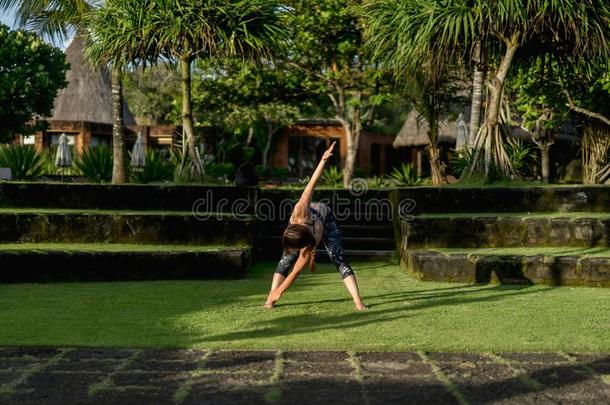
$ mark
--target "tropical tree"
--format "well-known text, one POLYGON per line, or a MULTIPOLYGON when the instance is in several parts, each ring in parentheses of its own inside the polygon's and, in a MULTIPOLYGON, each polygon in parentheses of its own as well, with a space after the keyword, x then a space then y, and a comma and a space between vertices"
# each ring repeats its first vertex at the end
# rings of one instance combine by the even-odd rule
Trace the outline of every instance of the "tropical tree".
POLYGON ((199 124, 219 128, 228 135, 236 131, 247 132, 246 145, 250 147, 254 139, 260 148, 263 168, 267 168, 273 137, 283 127, 291 125, 302 113, 313 108, 317 97, 307 92, 302 88, 300 78, 289 69, 285 69, 277 64, 265 63, 254 64, 232 58, 197 64, 193 82, 193 113, 199 124))
POLYGON ((192 64, 195 59, 209 60, 216 58, 237 56, 245 59, 258 60, 271 57, 276 46, 283 36, 280 20, 281 10, 276 2, 272 0, 228 1, 212 0, 154 0, 146 10, 146 15, 142 22, 143 28, 138 31, 125 34, 144 43, 150 54, 160 58, 166 58, 178 62, 182 80, 182 123, 185 139, 183 143, 183 157, 190 156, 195 174, 203 175, 203 166, 197 148, 194 127, 192 103, 192 64))
POLYGON ((356 0, 296 0, 288 3, 294 10, 289 21, 290 49, 285 64, 294 68, 302 77, 303 86, 312 94, 324 96, 331 104, 330 109, 336 120, 340 122, 346 135, 346 156, 343 165, 343 180, 345 188, 349 186, 353 177, 362 129, 373 121, 375 111, 391 94, 389 77, 384 70, 372 62, 364 46, 363 35, 364 28, 360 8, 363 2, 356 0))
POLYGON ((85 58, 90 64, 103 68, 110 67, 111 77, 112 110, 113 122, 113 169, 112 182, 118 184, 127 182, 126 174, 125 127, 123 120, 123 70, 128 63, 137 64, 146 61, 149 56, 148 50, 136 36, 123 34, 127 32, 134 33, 141 29, 141 21, 145 18, 147 7, 152 3, 148 0, 137 2, 129 0, 106 0, 101 6, 93 9, 84 15, 85 39, 85 58))
POLYGON ((65 73, 68 67, 65 56, 61 50, 45 43, 37 35, 19 30, 15 31, 11 30, 5 25, 0 25, 0 142, 10 141, 18 134, 30 134, 34 129, 30 122, 36 114, 44 116, 50 115, 58 90, 66 85, 65 78, 65 73))
POLYGON ((514 174, 504 146, 505 129, 501 114, 505 82, 511 66, 519 50, 522 55, 561 51, 573 53, 585 58, 608 54, 610 44, 609 23, 610 7, 606 0, 498 0, 493 2, 485 0, 379 0, 371 3, 367 10, 371 23, 370 41, 377 44, 376 52, 392 62, 395 66, 416 66, 424 62, 445 63, 449 60, 469 60, 475 46, 479 41, 489 60, 489 69, 485 84, 487 91, 487 106, 484 120, 475 140, 473 161, 469 173, 475 170, 484 170, 487 174, 493 167, 505 175, 514 174))
MULTIPOLYGON (((19 24, 24 27, 37 32, 53 40, 63 39, 74 33, 84 40, 87 32, 86 26, 87 20, 91 20, 96 1, 72 0, 51 1, 45 0, 0 0, 0 8, 5 10, 15 8, 19 24)), ((112 182, 117 184, 126 182, 124 137, 125 133, 123 118, 123 97, 120 70, 113 69, 111 73, 111 84, 113 128, 113 171, 112 182)), ((124 6, 128 6, 127 1, 124 6)))

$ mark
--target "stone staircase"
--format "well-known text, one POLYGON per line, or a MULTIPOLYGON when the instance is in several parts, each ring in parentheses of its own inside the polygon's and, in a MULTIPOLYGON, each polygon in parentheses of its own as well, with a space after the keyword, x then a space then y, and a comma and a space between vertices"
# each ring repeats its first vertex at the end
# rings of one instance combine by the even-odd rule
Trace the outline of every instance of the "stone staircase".
POLYGON ((454 191, 446 205, 438 206, 431 204, 421 208, 416 215, 401 221, 401 266, 420 280, 472 283, 501 282, 506 283, 593 286, 610 286, 610 188, 593 188, 589 195, 588 190, 560 189, 557 194, 535 190, 527 195, 523 192, 512 200, 499 200, 497 195, 477 201, 472 196, 477 194, 467 191, 461 196, 454 191))
MULTIPOLYGON (((4 183, 0 188, 0 282, 93 281, 231 278, 244 277, 251 260, 252 222, 251 216, 243 215, 238 218, 226 212, 207 213, 198 208, 198 217, 193 214, 192 208, 195 203, 211 196, 204 187, 173 187, 165 189, 155 186, 123 186, 42 184, 24 185, 4 183)), ((250 190, 231 190, 235 195, 224 196, 232 201, 241 198, 248 199, 250 190)), ((215 190, 214 198, 222 198, 226 190, 215 190)))

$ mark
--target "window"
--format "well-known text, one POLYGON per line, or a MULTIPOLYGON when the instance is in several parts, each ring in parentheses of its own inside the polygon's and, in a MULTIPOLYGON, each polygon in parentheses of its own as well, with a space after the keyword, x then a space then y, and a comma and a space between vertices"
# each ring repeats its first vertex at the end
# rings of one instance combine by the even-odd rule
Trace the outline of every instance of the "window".
POLYGON ((316 166, 326 149, 332 141, 337 141, 334 154, 331 158, 327 165, 330 166, 340 166, 340 141, 337 139, 330 139, 314 137, 300 136, 289 136, 288 153, 288 167, 291 173, 299 177, 303 177, 312 174, 316 166))

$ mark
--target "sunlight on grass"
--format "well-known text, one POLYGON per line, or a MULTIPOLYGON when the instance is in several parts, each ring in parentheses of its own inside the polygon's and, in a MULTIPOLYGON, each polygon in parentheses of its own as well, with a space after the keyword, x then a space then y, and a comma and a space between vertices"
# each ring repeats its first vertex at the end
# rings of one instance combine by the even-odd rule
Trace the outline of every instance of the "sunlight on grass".
POLYGON ((372 307, 368 312, 356 312, 334 268, 321 263, 317 274, 303 274, 274 310, 263 310, 261 306, 267 293, 274 263, 259 264, 245 280, 35 284, 0 285, 0 345, 105 346, 138 347, 187 347, 227 349, 410 350, 487 351, 533 351, 537 350, 610 351, 610 289, 566 288, 483 285, 472 286, 419 282, 411 279, 396 266, 379 263, 354 263, 365 301, 372 307))

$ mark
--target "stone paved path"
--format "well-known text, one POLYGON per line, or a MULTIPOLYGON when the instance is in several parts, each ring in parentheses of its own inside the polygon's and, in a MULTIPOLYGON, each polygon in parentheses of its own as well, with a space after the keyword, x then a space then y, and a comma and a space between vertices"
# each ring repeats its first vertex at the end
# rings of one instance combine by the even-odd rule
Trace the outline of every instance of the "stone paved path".
POLYGON ((0 404, 6 404, 250 404, 356 404, 455 403, 468 404, 498 403, 539 404, 574 403, 610 404, 610 354, 531 353, 469 354, 408 352, 393 353, 302 352, 157 350, 0 348, 0 404))

